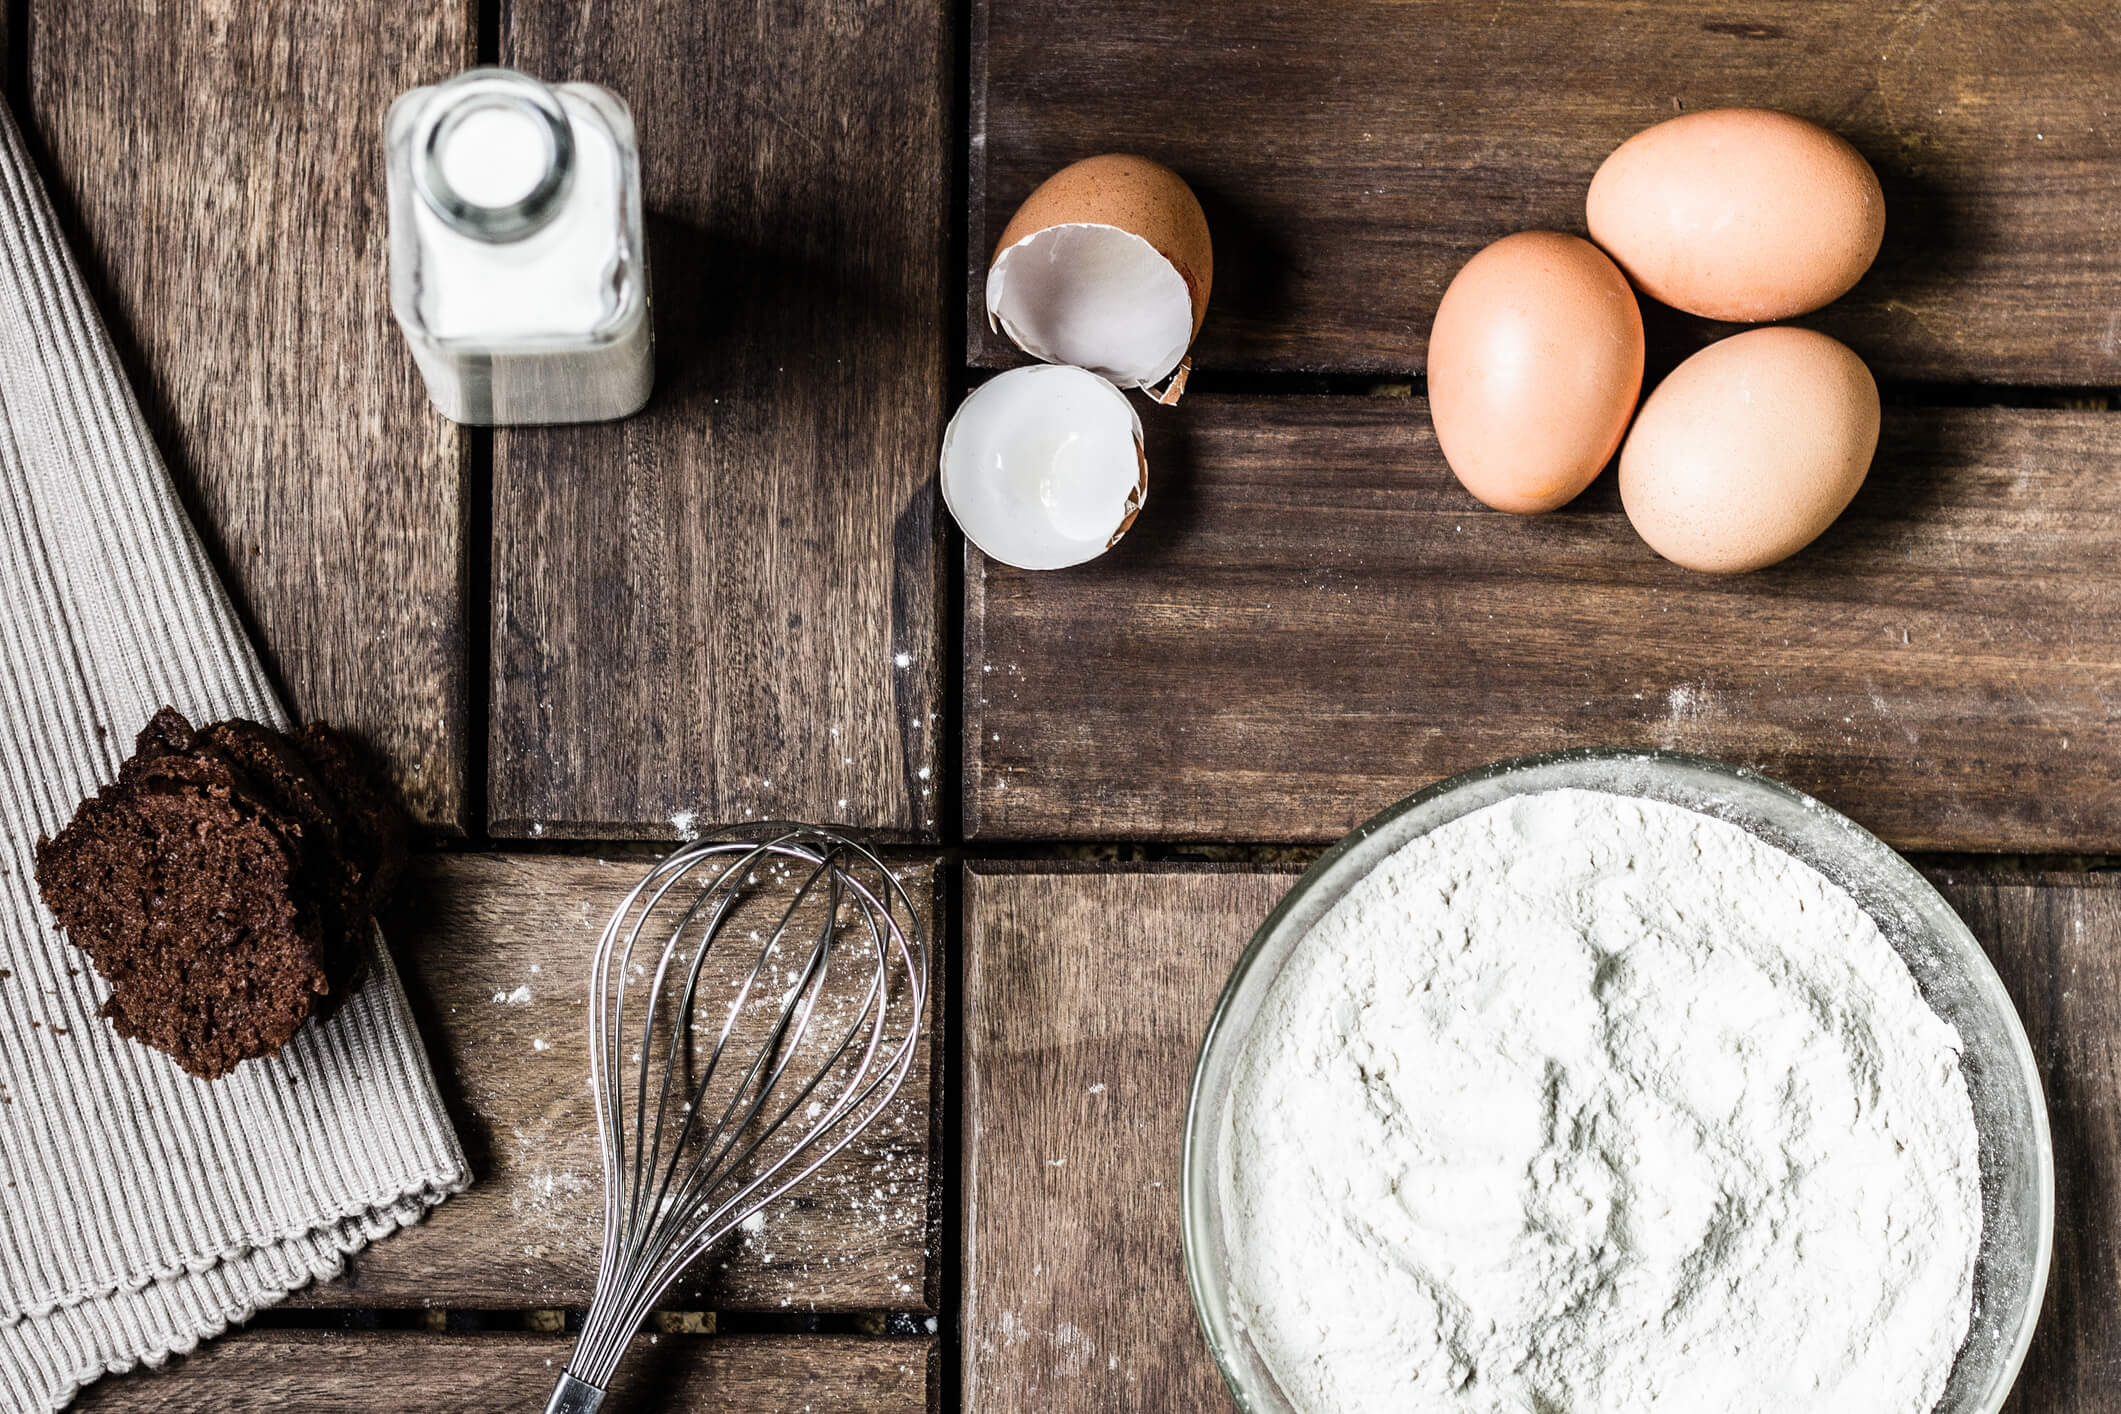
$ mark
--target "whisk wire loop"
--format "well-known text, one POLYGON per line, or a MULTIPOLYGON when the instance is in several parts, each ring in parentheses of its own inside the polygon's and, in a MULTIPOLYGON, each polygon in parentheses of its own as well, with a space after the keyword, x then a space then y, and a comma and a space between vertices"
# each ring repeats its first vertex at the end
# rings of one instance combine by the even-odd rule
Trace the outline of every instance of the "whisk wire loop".
MULTIPOLYGON (((762 951, 725 1015, 722 1030, 684 1108, 682 1125, 671 1146, 669 1162, 661 1168, 660 1184, 652 1202, 644 1206, 635 1195, 634 1212, 660 1212, 687 1151, 685 1146, 725 1052, 731 1030, 770 956, 770 948, 762 951)), ((772 1054, 786 1028, 786 1010, 754 1060, 751 1072, 734 1088, 728 1104, 705 1143, 692 1149, 692 1168, 688 1178, 719 1166, 727 1151, 709 1152, 723 1134, 765 1057, 772 1054)), ((660 1154, 671 1088, 680 1072, 680 1051, 690 1056, 694 1037, 690 1025, 670 1028, 669 1054, 664 1064, 652 1154, 660 1154)), ((685 927, 697 914, 705 893, 679 919, 659 959, 657 977, 640 1043, 644 1055, 654 1045, 655 1013, 663 993, 663 976, 682 941, 685 927)), ((689 1017, 709 950, 703 947, 694 950, 678 1012, 689 1017)), ((720 927, 738 900, 732 893, 719 901, 709 931, 720 927)), ((791 921, 818 875, 812 874, 782 919, 783 929, 791 921)), ((636 1126, 636 1188, 649 1177, 640 1160, 640 1142, 646 1126, 636 1126)), ((649 1066, 641 1066, 640 1113, 644 1113, 649 1066)), ((748 872, 749 862, 741 861, 710 889, 735 875, 748 872)))
POLYGON ((576 1349, 550 1407, 585 1414, 597 1408, 629 1339, 682 1272, 748 1219, 823 1167, 888 1108, 915 1063, 928 999, 928 959, 917 907, 891 869, 868 848, 815 826, 775 823, 717 832, 670 853, 626 894, 600 933, 591 972, 590 1059, 604 1180, 604 1228, 596 1288, 576 1349), (726 1006, 715 991, 727 982, 726 1006))

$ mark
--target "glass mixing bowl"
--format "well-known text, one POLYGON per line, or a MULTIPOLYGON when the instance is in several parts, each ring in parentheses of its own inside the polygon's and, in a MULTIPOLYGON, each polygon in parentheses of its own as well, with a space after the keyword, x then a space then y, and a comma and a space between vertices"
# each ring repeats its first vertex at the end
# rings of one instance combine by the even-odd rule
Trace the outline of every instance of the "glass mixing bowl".
POLYGON ((1749 771, 1681 754, 1593 748, 1506 760, 1441 782, 1384 811, 1336 844, 1294 886, 1256 933, 1235 967, 1204 1039, 1186 1115, 1181 1194, 1185 1259, 1191 1291, 1208 1343, 1240 1408, 1251 1414, 1295 1414, 1295 1409, 1232 1309, 1228 1276, 1232 1246, 1243 1238, 1225 1227, 1228 1113, 1236 1072, 1264 999, 1310 929, 1354 884, 1407 842, 1453 819, 1511 797, 1562 788, 1580 788, 1668 802, 1738 825, 1809 864, 1841 886, 1869 913, 1908 966, 1929 1006, 1957 1028, 1965 1047, 1962 1062, 1978 1130, 1984 1226, 1974 1275, 1974 1317, 1936 1414, 1996 1414, 2006 1398, 2033 1335, 2048 1274, 2054 1205, 2052 1142, 2040 1079, 2020 1019, 1987 957, 1960 918, 1916 870, 1868 831, 1803 793, 1749 771))

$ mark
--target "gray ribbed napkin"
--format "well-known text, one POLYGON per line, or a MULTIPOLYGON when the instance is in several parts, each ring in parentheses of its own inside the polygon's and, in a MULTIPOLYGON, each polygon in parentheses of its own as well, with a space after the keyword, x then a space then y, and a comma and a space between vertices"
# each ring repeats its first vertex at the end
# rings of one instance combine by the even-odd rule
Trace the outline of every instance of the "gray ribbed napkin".
POLYGON ((327 1024, 306 1026, 283 1053, 212 1083, 192 1079, 163 1055, 118 1038, 96 1012, 106 989, 41 908, 32 876, 35 840, 62 827, 82 797, 113 777, 134 733, 166 702, 201 724, 235 715, 288 724, 178 503, 58 230, 11 116, 0 109, 0 762, 0 1245, 0 1409, 61 1410, 86 1381, 184 1351, 313 1279, 337 1274, 349 1253, 415 1219, 468 1181, 468 1170, 435 1088, 399 982, 378 939, 368 982, 327 1024))

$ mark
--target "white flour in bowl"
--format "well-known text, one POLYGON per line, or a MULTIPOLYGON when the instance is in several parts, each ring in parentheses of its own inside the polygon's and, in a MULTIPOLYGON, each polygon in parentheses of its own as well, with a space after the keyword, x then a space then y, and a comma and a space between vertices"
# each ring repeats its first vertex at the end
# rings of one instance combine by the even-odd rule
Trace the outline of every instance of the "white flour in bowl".
POLYGON ((1592 1411, 1925 1414, 1936 1404, 1967 1328, 1981 1219, 1976 1129, 1954 1030, 1931 1011, 1878 927, 1838 885, 1737 827, 1665 804, 1570 789, 1520 798, 1460 818, 1407 845, 1349 892, 1297 948, 1269 997, 1238 1073, 1227 1136, 1234 1307, 1287 1392, 1306 1414, 1391 1410, 1588 1414, 1592 1411))

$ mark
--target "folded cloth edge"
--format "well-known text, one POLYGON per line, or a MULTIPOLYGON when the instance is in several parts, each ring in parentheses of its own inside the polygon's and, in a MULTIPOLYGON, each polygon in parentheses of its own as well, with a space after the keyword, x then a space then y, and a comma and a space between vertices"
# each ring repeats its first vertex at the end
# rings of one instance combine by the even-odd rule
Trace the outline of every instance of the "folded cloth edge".
MULTIPOLYGON (((287 1225, 273 1231, 242 1235, 235 1241, 185 1262, 145 1266, 129 1271, 124 1278, 27 1302, 15 1309, 0 1309, 0 1332, 82 1304, 144 1290, 156 1284, 206 1272, 224 1262, 243 1260, 265 1250, 359 1224, 359 1230, 332 1241, 342 1258, 415 1222, 447 1198, 464 1191, 471 1183, 469 1167, 453 1129, 439 1127, 454 1163, 430 1164, 426 1172, 407 1175, 408 1186, 354 1196, 313 1222, 287 1225), (387 1221, 362 1222, 389 1214, 387 1221)), ((402 982, 378 927, 363 988, 381 986, 403 999, 402 982)), ((442 1116, 447 1113, 429 1067, 422 1067, 429 1113, 442 1116)))
MULTIPOLYGON (((90 1028, 93 1001, 18 867, 0 885, 0 910, 23 925, 0 937, 0 957, 36 966, 0 998, 0 1097, 13 1068, 32 1083, 11 1100, 54 1105, 40 1132, 0 1129, 0 1168, 24 1180, 14 1217, 0 1219, 0 1238, 38 1236, 38 1248, 0 1254, 0 1278, 36 1297, 0 1323, 0 1408, 62 1410, 89 1380, 188 1351, 309 1282, 343 1271, 347 1255, 419 1218, 471 1179, 389 955, 377 934, 378 967, 356 999, 375 1004, 364 1029, 333 1022, 305 1027, 317 1064, 388 1070, 390 1086, 353 1094, 400 1165, 379 1192, 355 1186, 293 1224, 249 1230, 240 1219, 260 1215, 260 1192, 288 1207, 325 1188, 305 1163, 353 1176, 362 1166, 299 1151, 310 1129, 274 1135, 271 1104, 233 1125, 218 1117, 225 1093, 155 1074, 162 1061, 112 1037, 5 1031, 41 1013, 90 1028), (185 1203, 205 1192, 215 1205, 173 1224, 168 1213, 128 1212, 127 1173, 99 1170, 100 1147, 86 1148, 55 1170, 45 1143, 102 1097, 181 1104, 159 1122, 204 1114, 226 1137, 271 1136, 231 1195, 212 1191, 223 1179, 183 1175, 185 1203), (176 1263, 141 1260, 139 1248, 110 1235, 129 1232, 168 1241, 212 1229, 214 1238, 176 1263), (49 1287, 54 1253, 102 1258, 96 1280, 49 1287), (88 1101, 63 1091, 85 1076, 97 1084, 88 1101), (83 1065, 99 1057, 120 1063, 108 1076, 83 1065)), ((23 596, 0 626, 0 675, 27 694, 9 715, 28 741, 0 742, 0 798, 12 836, 26 826, 31 840, 116 766, 104 729, 168 701, 194 714, 247 715, 287 724, 226 592, 182 510, 55 220, 11 112, 0 104, 0 302, 15 326, 0 337, 0 482, 14 503, 0 510, 0 577, 23 596)), ((138 1174, 167 1146, 118 1154, 138 1174)))

